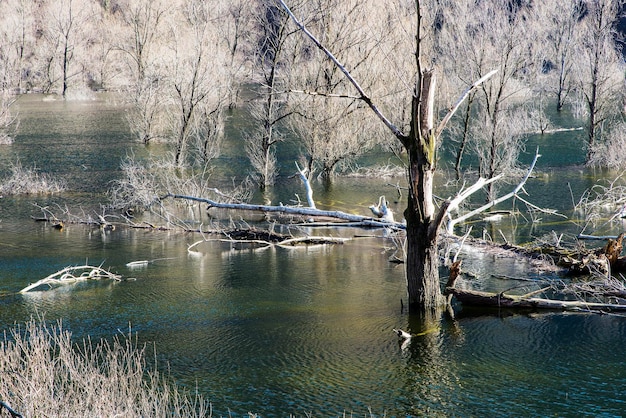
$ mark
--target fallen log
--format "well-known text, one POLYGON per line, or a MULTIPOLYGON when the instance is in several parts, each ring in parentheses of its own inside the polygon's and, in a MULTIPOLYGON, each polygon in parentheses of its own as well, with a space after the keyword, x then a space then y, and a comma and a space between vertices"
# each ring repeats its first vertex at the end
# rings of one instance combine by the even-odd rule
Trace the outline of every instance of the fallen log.
POLYGON ((207 204, 209 208, 231 209, 249 211, 256 211, 272 213, 279 213, 296 215, 308 217, 321 217, 338 219, 354 223, 358 223, 364 227, 370 227, 400 229, 405 229, 406 227, 403 223, 397 222, 390 222, 366 216, 350 214, 342 211, 333 211, 323 210, 307 207, 282 206, 238 203, 224 203, 205 198, 169 193, 165 197, 195 201, 207 204))
POLYGON ((465 305, 472 306, 494 307, 503 308, 526 309, 564 310, 569 311, 573 310, 580 311, 626 311, 626 305, 611 303, 606 303, 590 302, 575 300, 559 300, 512 295, 508 295, 503 293, 496 293, 458 289, 448 287, 445 292, 454 296, 456 300, 465 305))

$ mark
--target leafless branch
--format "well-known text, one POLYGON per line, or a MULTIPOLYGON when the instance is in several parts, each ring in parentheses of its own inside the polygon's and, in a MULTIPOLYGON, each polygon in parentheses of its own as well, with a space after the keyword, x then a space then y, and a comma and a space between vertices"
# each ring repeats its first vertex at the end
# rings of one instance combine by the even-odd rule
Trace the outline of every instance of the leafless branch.
MULTIPOLYGON (((449 233, 453 233, 454 226, 459 223, 464 221, 495 206, 500 203, 513 197, 517 197, 519 192, 520 192, 530 176, 540 155, 537 151, 527 173, 520 183, 509 193, 491 201, 486 204, 455 219, 452 219, 449 214, 451 203, 445 209, 449 217, 449 220, 447 224, 447 229, 449 233)), ((472 193, 480 189, 472 187, 462 193, 450 202, 455 202, 456 206, 464 199, 460 199, 460 196, 468 197, 472 193)), ((486 185, 487 181, 483 181, 482 186, 486 185)), ((444 209, 443 205, 440 211, 444 209)), ((495 177, 499 178, 500 176, 495 177)))
POLYGON ((295 16, 283 0, 278 0, 294 22, 317 47, 322 50, 327 57, 337 66, 359 93, 358 99, 364 101, 376 115, 393 133, 398 139, 402 140, 407 136, 385 116, 382 113, 365 92, 358 82, 353 77, 343 64, 323 45, 321 43, 295 16))

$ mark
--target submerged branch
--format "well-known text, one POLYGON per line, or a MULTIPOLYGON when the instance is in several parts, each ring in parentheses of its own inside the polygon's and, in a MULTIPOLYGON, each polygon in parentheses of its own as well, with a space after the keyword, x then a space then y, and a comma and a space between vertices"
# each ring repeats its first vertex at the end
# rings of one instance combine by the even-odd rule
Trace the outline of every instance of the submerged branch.
POLYGON ((586 311, 626 311, 626 305, 611 303, 590 302, 577 300, 560 300, 512 295, 507 295, 503 293, 496 293, 479 291, 465 290, 454 288, 447 288, 446 292, 454 296, 457 300, 465 305, 503 308, 565 310, 586 311))
POLYGON ((81 265, 83 266, 73 266, 67 267, 40 280, 22 289, 19 293, 25 293, 44 285, 62 285, 71 283, 75 283, 79 281, 106 279, 111 279, 117 281, 121 281, 123 276, 115 274, 104 269, 99 266, 81 265))

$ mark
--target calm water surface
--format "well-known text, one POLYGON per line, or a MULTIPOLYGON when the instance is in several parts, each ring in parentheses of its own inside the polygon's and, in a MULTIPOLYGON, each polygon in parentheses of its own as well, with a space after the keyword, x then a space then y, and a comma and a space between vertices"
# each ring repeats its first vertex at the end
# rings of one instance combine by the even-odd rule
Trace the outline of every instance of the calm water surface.
MULTIPOLYGON (((186 248, 202 237, 186 233, 145 231, 120 228, 108 233, 82 225, 70 225, 61 232, 28 218, 39 213, 34 205, 70 205, 75 212, 97 209, 107 182, 119 176, 119 162, 133 147, 140 156, 145 150, 130 143, 122 113, 114 104, 103 100, 77 103, 43 102, 40 96, 28 96, 21 101, 21 132, 12 146, 0 147, 0 172, 15 159, 66 179, 73 190, 63 195, 0 199, 0 327, 4 330, 37 314, 52 322, 61 318, 75 337, 109 338, 132 329, 141 341, 156 346, 158 367, 190 390, 198 389, 212 402, 217 415, 247 416, 248 410, 269 417, 294 415, 339 416, 346 412, 362 417, 369 409, 378 416, 621 416, 626 408, 626 317, 558 313, 517 315, 460 309, 455 318, 417 318, 401 312, 400 303, 406 292, 402 267, 388 262, 390 241, 382 239, 380 231, 342 231, 343 236, 366 235, 343 245, 312 247, 304 249, 237 249, 220 242, 204 242, 191 253, 186 248), (19 289, 66 266, 87 263, 100 264, 133 280, 83 284, 19 295, 19 289), (391 329, 402 328, 421 335, 402 348, 391 329), (140 260, 152 261, 141 269, 129 269, 125 263, 140 260)), ((529 189, 534 201, 567 211, 572 200, 554 199, 568 181, 579 192, 597 180, 582 169, 544 167, 529 189)), ((343 179, 317 197, 323 206, 345 209, 368 206, 377 195, 390 192, 383 181, 343 179)), ((518 285, 491 275, 536 277, 523 263, 483 254, 468 260, 467 268, 479 273, 475 287, 503 289, 518 285)), ((548 220, 533 227, 519 226, 516 232, 522 241, 556 228, 575 233, 577 225, 548 220)), ((300 186, 283 179, 275 198, 286 201, 300 186)), ((227 149, 221 163, 230 166, 242 160, 227 149)), ((313 234, 335 234, 339 232, 315 230, 313 234)), ((505 223, 499 226, 507 231, 513 230, 505 223)))

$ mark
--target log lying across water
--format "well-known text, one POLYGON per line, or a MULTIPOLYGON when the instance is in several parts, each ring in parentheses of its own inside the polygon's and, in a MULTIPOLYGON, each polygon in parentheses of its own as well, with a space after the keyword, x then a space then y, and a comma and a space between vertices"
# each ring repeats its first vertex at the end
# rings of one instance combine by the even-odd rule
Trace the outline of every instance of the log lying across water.
POLYGON ((513 295, 507 295, 503 293, 495 293, 479 291, 465 290, 453 288, 447 288, 446 292, 454 297, 464 305, 473 306, 524 309, 574 310, 579 311, 626 311, 626 305, 607 303, 589 302, 581 301, 559 300, 513 295))
POLYGON ((170 193, 163 198, 170 197, 176 199, 183 199, 205 203, 211 208, 231 209, 238 210, 288 214, 306 217, 310 217, 339 219, 345 221, 350 222, 353 227, 357 222, 359 226, 364 227, 402 229, 407 228, 404 224, 397 222, 392 222, 381 220, 367 216, 355 215, 340 211, 335 211, 321 210, 309 207, 297 207, 278 205, 279 206, 241 203, 224 203, 205 198, 170 193))

